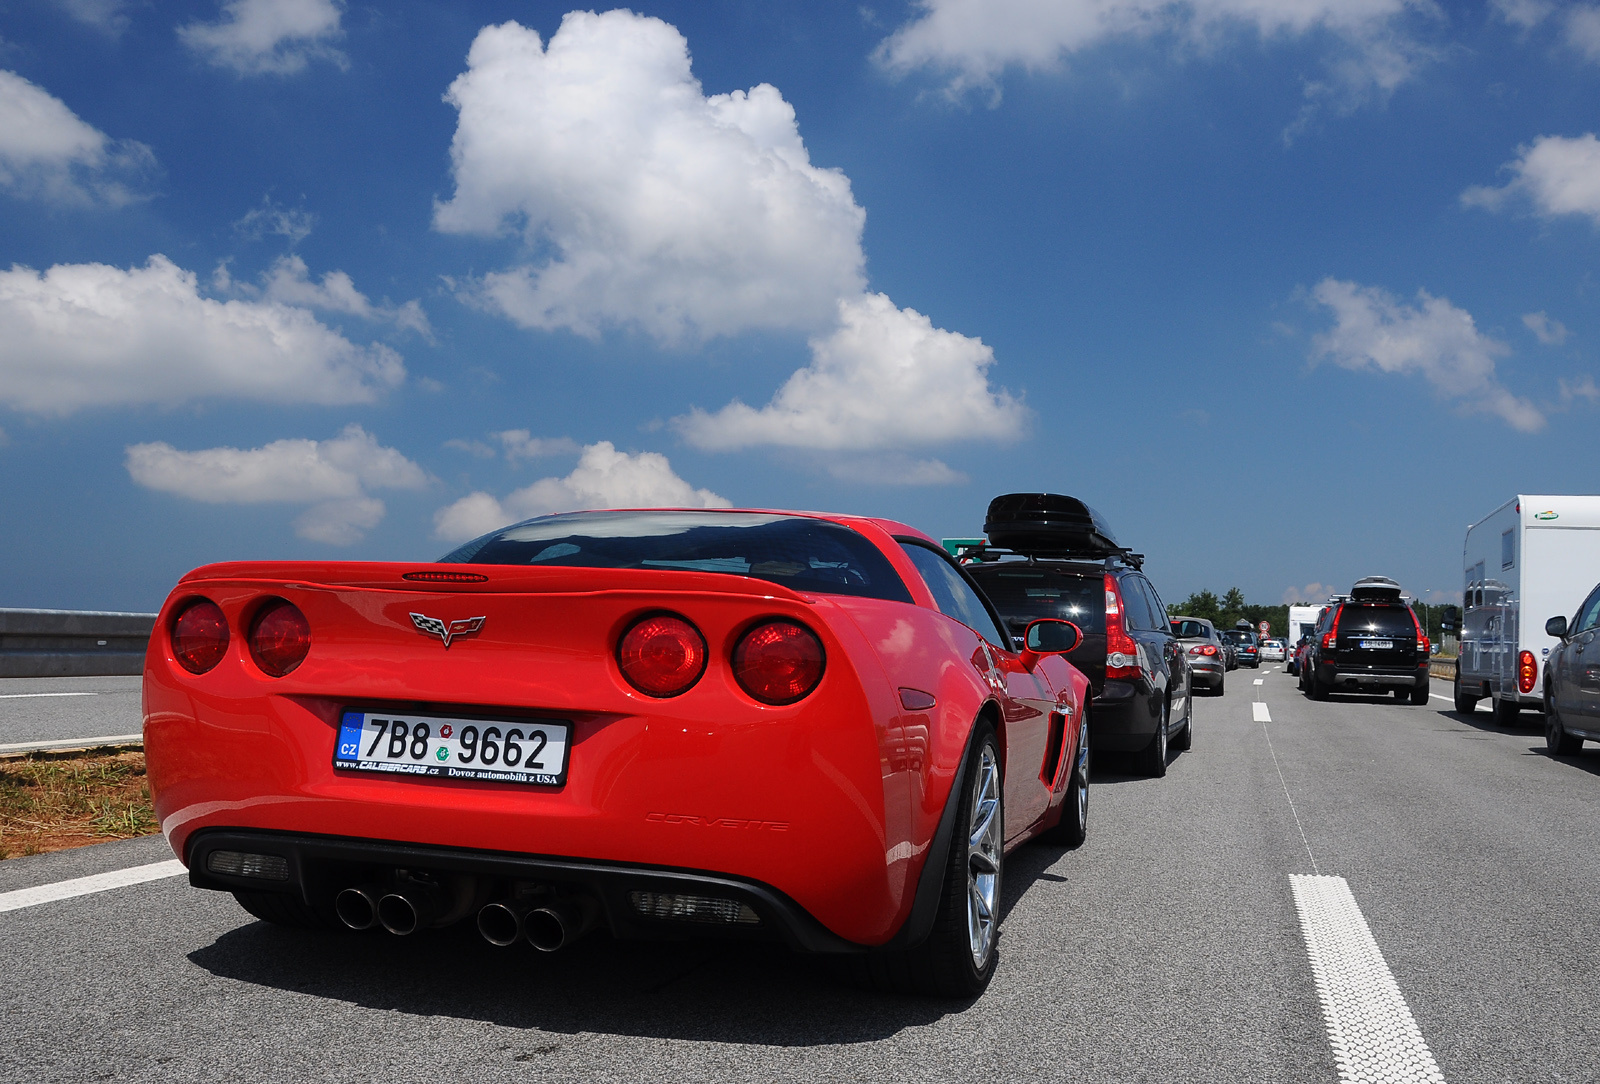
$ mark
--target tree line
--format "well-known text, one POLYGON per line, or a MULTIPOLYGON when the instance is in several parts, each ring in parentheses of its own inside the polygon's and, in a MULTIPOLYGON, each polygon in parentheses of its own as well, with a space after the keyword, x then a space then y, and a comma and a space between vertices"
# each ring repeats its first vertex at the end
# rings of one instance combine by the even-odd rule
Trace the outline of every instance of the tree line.
POLYGON ((1220 597, 1208 590, 1195 592, 1182 602, 1168 605, 1169 616, 1185 616, 1209 620, 1219 630, 1231 629, 1239 620, 1247 620, 1253 629, 1257 629, 1263 620, 1269 623, 1269 636, 1284 637, 1288 629, 1288 605, 1258 605, 1246 603, 1242 591, 1233 586, 1220 597))

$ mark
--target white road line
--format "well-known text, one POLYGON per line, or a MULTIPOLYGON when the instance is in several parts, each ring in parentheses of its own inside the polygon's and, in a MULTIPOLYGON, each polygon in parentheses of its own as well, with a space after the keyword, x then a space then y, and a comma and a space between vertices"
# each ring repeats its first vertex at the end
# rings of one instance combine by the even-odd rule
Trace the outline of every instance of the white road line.
POLYGON ((50 692, 19 694, 0 694, 0 699, 37 698, 44 697, 70 697, 100 695, 96 692, 81 691, 77 692, 50 692))
POLYGON ((1438 699, 1453 703, 1453 697, 1430 693, 1430 698, 1438 699))
POLYGON ((1253 685, 1260 686, 1264 684, 1264 679, 1258 678, 1253 681, 1253 685))
POLYGON ((1291 886, 1340 1080, 1352 1084, 1444 1084, 1444 1079, 1396 983, 1344 878, 1333 876, 1290 875, 1291 886))
POLYGON ((0 912, 16 910, 59 900, 68 899, 183 874, 187 871, 180 861, 174 859, 12 891, 0 893, 0 912))
POLYGON ((1253 717, 1253 721, 1264 723, 1271 721, 1268 705, 1263 702, 1258 701, 1252 703, 1253 717))
POLYGON ((0 754, 56 750, 72 750, 141 744, 143 740, 142 733, 79 738, 58 739, 30 742, 0 744, 0 754))

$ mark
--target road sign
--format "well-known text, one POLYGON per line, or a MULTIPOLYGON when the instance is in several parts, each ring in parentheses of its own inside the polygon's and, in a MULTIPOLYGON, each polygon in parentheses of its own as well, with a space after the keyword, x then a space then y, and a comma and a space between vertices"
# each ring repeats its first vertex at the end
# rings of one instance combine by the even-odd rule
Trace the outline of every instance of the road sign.
POLYGON ((981 538, 945 538, 941 540, 943 548, 954 557, 960 558, 962 548, 982 546, 986 539, 981 538))
POLYGON ((1270 623, 1267 621, 1261 621, 1258 626, 1259 631, 1262 636, 1266 636, 1270 630, 1270 623))

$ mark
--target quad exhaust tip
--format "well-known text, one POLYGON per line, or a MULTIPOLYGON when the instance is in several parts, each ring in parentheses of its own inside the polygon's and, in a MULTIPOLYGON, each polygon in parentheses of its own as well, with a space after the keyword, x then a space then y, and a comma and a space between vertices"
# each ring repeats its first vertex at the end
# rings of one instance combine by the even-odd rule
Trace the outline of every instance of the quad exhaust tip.
POLYGON ((513 900, 496 901, 479 910, 478 925, 480 934, 492 944, 504 947, 524 938, 540 952, 556 952, 578 940, 598 924, 599 908, 595 901, 587 897, 567 897, 549 901, 536 906, 532 903, 513 900))

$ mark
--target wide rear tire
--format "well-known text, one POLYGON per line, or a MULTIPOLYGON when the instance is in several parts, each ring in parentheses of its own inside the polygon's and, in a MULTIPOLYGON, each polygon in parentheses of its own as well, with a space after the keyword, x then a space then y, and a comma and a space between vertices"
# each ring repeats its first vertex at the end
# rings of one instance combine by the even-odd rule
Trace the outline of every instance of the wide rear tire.
POLYGON ((1141 755, 1141 768, 1147 776, 1154 778, 1164 777, 1167 773, 1168 731, 1170 720, 1170 702, 1164 702, 1156 731, 1147 747, 1141 755))
POLYGON ((1193 699, 1191 690, 1191 694, 1187 701, 1186 715, 1182 729, 1168 741, 1171 749, 1179 751, 1189 751, 1192 747, 1193 713, 1193 699))
POLYGON ((1315 665, 1309 668, 1308 684, 1310 697, 1314 700, 1323 701, 1327 699, 1329 687, 1318 678, 1315 665))
POLYGON ((1466 692, 1462 686, 1459 668, 1460 663, 1458 659, 1457 668, 1457 674, 1454 681, 1453 690, 1454 709, 1458 712, 1468 714, 1473 713, 1480 697, 1466 692))
POLYGON ((1426 705, 1430 697, 1430 683, 1425 681, 1422 685, 1413 687, 1410 691, 1409 699, 1411 704, 1416 705, 1426 705))
POLYGON ((1582 739, 1566 732, 1557 713, 1547 699, 1545 734, 1548 753, 1552 756, 1571 756, 1580 753, 1583 744, 1582 739))
POLYGON ((995 972, 999 932, 1003 841, 1003 782, 999 747, 993 728, 984 721, 972 740, 963 777, 963 792, 951 799, 960 801, 933 927, 925 941, 910 949, 879 951, 839 958, 851 979, 857 986, 892 992, 952 998, 974 998, 985 990, 995 972))

